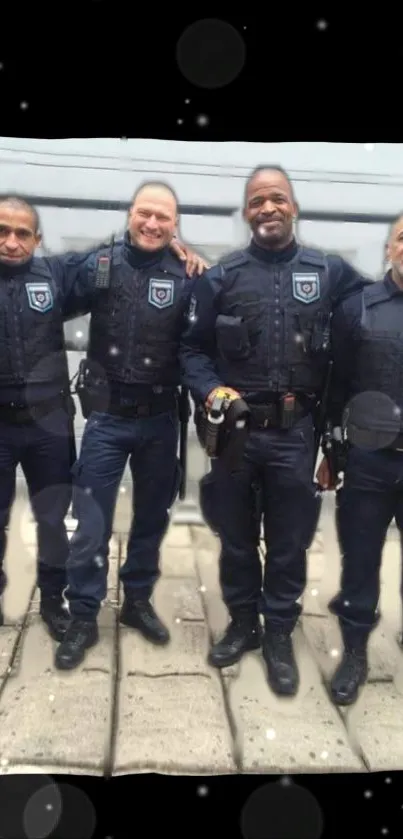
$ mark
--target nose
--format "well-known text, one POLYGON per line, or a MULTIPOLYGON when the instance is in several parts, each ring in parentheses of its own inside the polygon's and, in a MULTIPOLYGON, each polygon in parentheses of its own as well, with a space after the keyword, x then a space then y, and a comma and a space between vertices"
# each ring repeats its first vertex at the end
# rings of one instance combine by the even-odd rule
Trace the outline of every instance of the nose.
POLYGON ((154 216, 150 216, 147 220, 146 224, 146 228, 153 229, 155 230, 157 228, 158 224, 156 219, 154 216))
POLYGON ((13 232, 8 235, 5 243, 6 247, 9 251, 15 251, 19 246, 18 238, 15 236, 14 232, 13 232))
POLYGON ((263 213, 269 215, 273 214, 276 210, 276 205, 269 199, 267 199, 264 204, 262 210, 263 213))

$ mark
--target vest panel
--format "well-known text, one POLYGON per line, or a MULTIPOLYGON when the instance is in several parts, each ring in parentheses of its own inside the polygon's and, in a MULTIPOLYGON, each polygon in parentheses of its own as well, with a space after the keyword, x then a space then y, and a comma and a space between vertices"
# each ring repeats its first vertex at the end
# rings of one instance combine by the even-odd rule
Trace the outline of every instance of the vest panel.
POLYGON ((258 260, 247 252, 238 252, 221 262, 223 272, 220 314, 216 322, 216 335, 218 351, 217 365, 220 377, 229 386, 242 391, 259 391, 315 393, 320 390, 329 357, 331 311, 332 307, 327 259, 320 252, 300 247, 295 258, 288 263, 271 264, 258 260))

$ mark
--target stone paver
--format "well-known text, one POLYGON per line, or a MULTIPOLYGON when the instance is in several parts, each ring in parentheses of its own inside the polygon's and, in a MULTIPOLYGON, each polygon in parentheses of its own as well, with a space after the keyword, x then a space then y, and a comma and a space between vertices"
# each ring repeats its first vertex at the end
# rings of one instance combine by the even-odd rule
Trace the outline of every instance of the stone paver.
POLYGON ((228 680, 228 696, 238 733, 237 740, 244 772, 275 773, 361 771, 364 767, 351 748, 345 728, 337 712, 330 703, 321 682, 318 671, 310 655, 301 632, 298 628, 294 634, 294 644, 301 675, 301 684, 298 696, 292 699, 279 699, 274 696, 267 685, 263 662, 259 655, 250 656, 241 663, 239 679, 228 680))
MULTIPOLYGON (((155 648, 134 631, 117 625, 119 556, 124 556, 126 536, 121 517, 119 531, 111 542, 107 600, 100 613, 100 644, 89 651, 82 666, 67 674, 53 668, 54 646, 38 616, 39 596, 35 586, 36 533, 27 499, 19 499, 13 512, 6 562, 9 582, 4 599, 6 626, 0 629, 0 774, 29 771, 103 774, 113 756, 112 773, 156 771, 178 774, 207 774, 243 772, 332 772, 386 770, 403 767, 403 739, 400 722, 403 693, 403 655, 393 639, 401 625, 400 582, 400 542, 391 528, 384 555, 381 598, 382 621, 370 642, 370 679, 354 708, 338 710, 331 705, 326 686, 340 655, 341 642, 337 622, 327 611, 327 603, 337 587, 341 561, 335 537, 331 498, 327 500, 308 560, 308 583, 303 600, 303 616, 293 637, 302 680, 298 696, 291 700, 278 700, 269 689, 260 651, 248 654, 239 665, 218 673, 207 664, 208 645, 222 634, 229 619, 218 588, 219 541, 204 526, 171 526, 165 538, 161 558, 162 575, 154 593, 155 608, 171 630, 171 643, 165 648, 155 648)), ((70 519, 66 524, 72 533, 76 523, 70 519)), ((129 497, 121 497, 129 511, 129 497)))

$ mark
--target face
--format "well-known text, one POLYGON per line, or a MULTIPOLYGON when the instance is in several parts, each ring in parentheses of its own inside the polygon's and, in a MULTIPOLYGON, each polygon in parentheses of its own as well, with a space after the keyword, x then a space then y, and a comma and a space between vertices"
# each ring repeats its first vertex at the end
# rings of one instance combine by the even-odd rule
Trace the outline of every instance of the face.
POLYGON ((30 259, 41 241, 40 235, 35 232, 35 220, 32 214, 28 210, 18 209, 6 204, 0 204, 0 260, 3 264, 14 265, 22 264, 30 259))
POLYGON ((403 283, 403 217, 397 221, 392 230, 386 250, 387 258, 391 265, 393 278, 403 283))
POLYGON ((244 212, 244 218, 251 228, 255 242, 260 246, 270 249, 282 249, 293 239, 293 220, 297 215, 297 207, 293 200, 290 187, 285 177, 279 172, 268 170, 257 174, 248 187, 244 212))
POLYGON ((137 197, 130 211, 128 228, 132 243, 141 249, 152 252, 167 246, 171 241, 177 227, 177 210, 175 198, 168 192, 163 190, 145 188, 137 197))

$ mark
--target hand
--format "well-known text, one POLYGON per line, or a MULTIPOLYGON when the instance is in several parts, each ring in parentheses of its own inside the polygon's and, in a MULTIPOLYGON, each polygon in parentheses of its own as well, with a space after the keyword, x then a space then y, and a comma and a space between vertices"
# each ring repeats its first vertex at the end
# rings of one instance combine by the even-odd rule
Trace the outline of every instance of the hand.
POLYGON ((203 272, 209 268, 210 266, 202 257, 193 251, 187 246, 177 239, 173 239, 170 246, 171 251, 182 261, 186 261, 186 272, 189 277, 191 277, 196 273, 200 276, 203 272))
POLYGON ((221 386, 213 389, 209 394, 206 400, 206 406, 208 410, 210 408, 216 396, 219 395, 224 398, 230 402, 241 398, 239 393, 234 389, 221 386))
POLYGON ((327 458, 324 456, 319 466, 315 477, 321 489, 326 490, 332 490, 336 489, 339 483, 337 475, 335 480, 332 476, 327 458))

